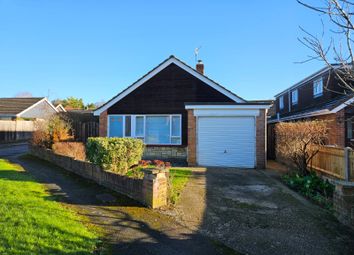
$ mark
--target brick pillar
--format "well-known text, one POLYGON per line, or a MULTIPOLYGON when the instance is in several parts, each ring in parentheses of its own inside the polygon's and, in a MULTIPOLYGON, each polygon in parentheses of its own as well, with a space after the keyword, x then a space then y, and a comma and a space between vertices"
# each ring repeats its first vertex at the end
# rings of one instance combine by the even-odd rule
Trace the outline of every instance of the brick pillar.
POLYGON ((260 109, 260 114, 256 118, 256 168, 261 169, 265 169, 266 167, 266 110, 262 109, 260 109))
POLYGON ((99 117, 99 136, 102 137, 106 137, 107 135, 107 111, 105 111, 101 113, 99 117))
POLYGON ((335 189, 335 191, 333 197, 333 204, 335 212, 335 214, 339 221, 346 225, 350 226, 354 228, 354 184, 352 183, 348 183, 348 185, 342 183, 340 184, 336 184, 335 189))
POLYGON ((168 170, 152 169, 144 169, 143 188, 143 197, 144 203, 148 206, 152 208, 159 208, 167 205, 168 187, 168 170))
POLYGON ((193 110, 187 110, 188 114, 188 132, 187 130, 188 136, 188 146, 187 161, 189 166, 194 166, 197 164, 196 159, 196 118, 194 115, 194 114, 193 110))

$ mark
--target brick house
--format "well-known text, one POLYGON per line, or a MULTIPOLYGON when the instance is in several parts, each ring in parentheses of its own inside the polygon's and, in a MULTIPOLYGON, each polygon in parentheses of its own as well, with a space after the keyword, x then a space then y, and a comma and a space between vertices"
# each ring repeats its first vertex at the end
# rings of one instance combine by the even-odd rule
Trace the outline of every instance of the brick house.
POLYGON ((354 98, 352 94, 347 92, 335 76, 332 69, 325 67, 300 81, 294 85, 275 95, 275 102, 272 108, 273 114, 268 117, 268 158, 275 158, 275 148, 274 150, 275 139, 274 128, 276 123, 283 121, 294 121, 310 119, 324 120, 328 121, 329 134, 327 144, 342 147, 353 145, 353 125, 352 123, 354 98))
POLYGON ((175 57, 171 56, 106 103, 94 111, 95 116, 99 116, 99 130, 100 136, 117 137, 131 137, 142 139, 146 145, 143 158, 159 159, 188 162, 189 165, 218 166, 254 168, 264 168, 266 163, 266 116, 269 102, 263 101, 248 101, 238 96, 204 75, 204 65, 200 60, 194 69, 175 57))

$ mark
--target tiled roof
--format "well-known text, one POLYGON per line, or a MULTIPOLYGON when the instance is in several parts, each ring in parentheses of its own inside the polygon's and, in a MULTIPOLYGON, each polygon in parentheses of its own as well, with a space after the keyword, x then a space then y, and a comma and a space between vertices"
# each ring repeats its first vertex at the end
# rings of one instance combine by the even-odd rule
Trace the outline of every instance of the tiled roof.
POLYGON ((43 97, 33 97, 29 98, 0 98, 0 115, 5 115, 14 116, 18 114, 31 106, 39 101, 43 99, 43 97))

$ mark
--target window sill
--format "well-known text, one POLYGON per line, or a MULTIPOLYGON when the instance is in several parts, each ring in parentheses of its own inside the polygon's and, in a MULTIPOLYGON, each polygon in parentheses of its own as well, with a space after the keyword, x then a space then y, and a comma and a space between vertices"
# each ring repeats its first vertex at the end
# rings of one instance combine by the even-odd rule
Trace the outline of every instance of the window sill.
POLYGON ((323 94, 322 92, 321 94, 313 95, 313 98, 318 98, 322 96, 323 94))

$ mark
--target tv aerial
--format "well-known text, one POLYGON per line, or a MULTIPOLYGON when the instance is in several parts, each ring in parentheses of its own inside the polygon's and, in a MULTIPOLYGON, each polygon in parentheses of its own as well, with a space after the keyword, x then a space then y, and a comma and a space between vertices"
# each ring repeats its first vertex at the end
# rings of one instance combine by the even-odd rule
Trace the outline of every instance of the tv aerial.
POLYGON ((195 48, 194 52, 195 56, 195 62, 198 62, 199 58, 199 52, 202 46, 198 46, 200 47, 195 48))

